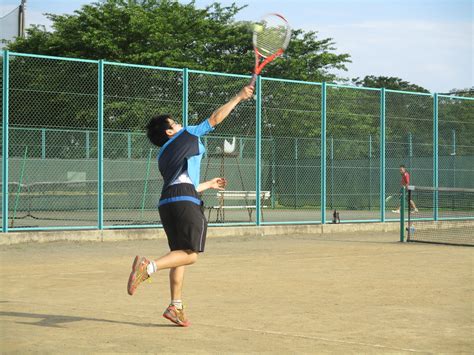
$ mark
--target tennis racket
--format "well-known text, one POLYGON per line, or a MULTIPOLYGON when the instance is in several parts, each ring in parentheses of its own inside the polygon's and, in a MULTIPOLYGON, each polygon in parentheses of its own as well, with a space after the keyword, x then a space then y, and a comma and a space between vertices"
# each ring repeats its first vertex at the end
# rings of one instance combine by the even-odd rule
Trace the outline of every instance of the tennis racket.
POLYGON ((390 196, 386 197, 385 201, 386 203, 393 199, 394 197, 398 198, 396 199, 399 200, 401 196, 400 194, 394 194, 392 195, 388 195, 390 196))
POLYGON ((291 29, 286 19, 281 15, 273 13, 263 17, 258 23, 254 24, 253 33, 253 44, 255 55, 255 65, 250 85, 254 87, 257 77, 265 66, 283 53, 286 49, 289 43, 291 36, 291 29))

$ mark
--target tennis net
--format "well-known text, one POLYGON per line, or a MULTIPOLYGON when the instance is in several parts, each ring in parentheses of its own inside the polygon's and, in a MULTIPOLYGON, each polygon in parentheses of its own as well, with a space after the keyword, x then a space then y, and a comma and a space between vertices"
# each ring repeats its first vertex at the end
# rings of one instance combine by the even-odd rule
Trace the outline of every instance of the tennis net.
POLYGON ((442 187, 436 188, 430 187, 408 186, 406 196, 406 204, 408 212, 402 224, 407 236, 406 241, 411 242, 420 242, 459 245, 474 246, 474 189, 448 188, 442 187))

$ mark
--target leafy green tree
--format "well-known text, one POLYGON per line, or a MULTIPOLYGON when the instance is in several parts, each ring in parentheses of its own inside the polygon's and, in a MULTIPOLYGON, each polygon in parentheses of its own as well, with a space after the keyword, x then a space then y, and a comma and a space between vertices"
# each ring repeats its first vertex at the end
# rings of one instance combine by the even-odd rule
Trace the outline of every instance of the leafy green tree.
MULTIPOLYGON (((197 8, 194 1, 186 4, 171 0, 145 0, 139 1, 117 0, 109 0, 84 6, 72 14, 61 15, 46 14, 52 22, 53 31, 49 32, 44 27, 38 26, 29 27, 26 38, 19 38, 8 46, 11 51, 91 59, 105 59, 111 61, 193 69, 240 74, 248 74, 253 66, 253 52, 251 42, 251 24, 247 22, 235 22, 234 17, 242 8, 234 4, 224 7, 215 3, 203 9, 197 8)), ((277 61, 265 70, 265 75, 283 78, 316 81, 337 79, 335 75, 329 72, 333 69, 345 69, 345 63, 349 62, 349 54, 335 54, 332 39, 318 39, 316 33, 295 30, 284 60, 277 61)))

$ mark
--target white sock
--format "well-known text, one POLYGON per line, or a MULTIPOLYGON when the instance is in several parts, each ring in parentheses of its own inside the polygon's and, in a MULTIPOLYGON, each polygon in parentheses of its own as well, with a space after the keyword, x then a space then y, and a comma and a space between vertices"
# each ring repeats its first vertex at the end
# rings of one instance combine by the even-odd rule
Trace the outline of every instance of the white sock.
POLYGON ((183 305, 182 300, 172 300, 171 303, 173 305, 178 309, 182 309, 183 307, 183 305))
POLYGON ((155 262, 154 261, 150 261, 150 262, 147 266, 147 271, 148 275, 150 275, 156 272, 157 271, 157 267, 155 262))

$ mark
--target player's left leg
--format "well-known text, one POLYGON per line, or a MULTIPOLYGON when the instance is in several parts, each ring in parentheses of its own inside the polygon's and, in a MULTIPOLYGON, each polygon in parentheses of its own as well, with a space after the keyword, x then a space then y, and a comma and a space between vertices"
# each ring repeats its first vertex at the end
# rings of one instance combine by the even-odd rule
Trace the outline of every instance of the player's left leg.
POLYGON ((178 266, 180 267, 171 268, 169 274, 170 284, 171 302, 163 314, 165 318, 180 326, 184 326, 185 327, 190 325, 190 323, 186 316, 184 312, 184 307, 182 301, 182 289, 183 285, 184 277, 185 266, 178 266))

